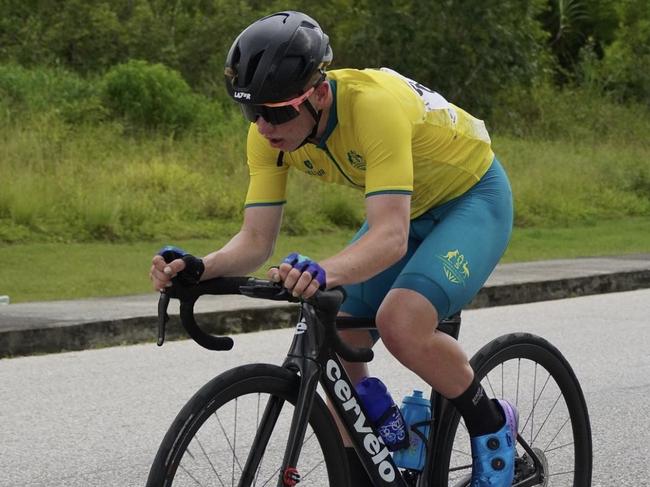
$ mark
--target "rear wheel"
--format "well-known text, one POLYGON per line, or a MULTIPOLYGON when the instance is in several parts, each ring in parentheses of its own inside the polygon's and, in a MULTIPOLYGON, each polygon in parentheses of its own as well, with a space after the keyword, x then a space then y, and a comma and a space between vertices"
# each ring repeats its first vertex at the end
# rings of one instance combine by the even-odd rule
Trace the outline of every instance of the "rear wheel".
MULTIPOLYGON (((507 399, 519 410, 519 436, 522 441, 518 442, 514 485, 591 487, 592 463, 592 444, 590 423, 586 403, 579 383, 569 363, 556 348, 544 339, 530 334, 518 333, 503 336, 488 343, 472 358, 471 363, 487 394, 492 397, 507 399), (524 450, 524 442, 529 448, 524 450)), ((469 486, 472 462, 469 435, 462 419, 452 407, 442 419, 443 430, 441 438, 445 438, 434 463, 436 472, 429 483, 435 487, 469 486)))
MULTIPOLYGON (((283 368, 263 363, 238 367, 220 375, 202 387, 180 412, 164 438, 151 468, 147 487, 218 486, 276 486, 283 474, 282 463, 299 384, 298 376, 283 368), (262 448, 254 440, 259 429, 267 432, 268 440, 262 448), (262 421, 267 404, 273 412, 268 420, 262 421), (250 473, 245 479, 244 471, 250 473)), ((319 395, 313 405, 297 468, 301 486, 347 486, 347 462, 341 440, 330 414, 319 395)))

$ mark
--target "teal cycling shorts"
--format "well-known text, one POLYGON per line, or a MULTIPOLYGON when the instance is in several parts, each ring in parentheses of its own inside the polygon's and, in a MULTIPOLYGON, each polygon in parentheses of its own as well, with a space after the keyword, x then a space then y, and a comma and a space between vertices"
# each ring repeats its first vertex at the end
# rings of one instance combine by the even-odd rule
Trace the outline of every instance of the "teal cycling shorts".
MULTIPOLYGON (((382 301, 391 289, 402 288, 416 291, 429 300, 436 309, 441 320, 459 311, 476 295, 498 263, 508 244, 512 232, 513 216, 512 194, 508 178, 496 157, 485 175, 464 194, 439 206, 432 208, 422 215, 411 221, 407 253, 399 262, 363 283, 346 286, 347 298, 340 310, 355 317, 374 317, 382 301)), ((361 237, 369 228, 365 222, 352 241, 361 237)))

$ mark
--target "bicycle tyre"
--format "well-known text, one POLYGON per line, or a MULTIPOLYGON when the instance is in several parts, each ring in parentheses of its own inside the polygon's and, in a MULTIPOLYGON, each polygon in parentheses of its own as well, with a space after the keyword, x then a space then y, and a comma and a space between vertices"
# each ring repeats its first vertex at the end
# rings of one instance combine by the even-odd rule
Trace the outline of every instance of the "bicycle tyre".
MULTIPOLYGON (((530 485, 569 485, 575 487, 590 487, 592 474, 592 442, 590 421, 586 402, 578 380, 569 363, 557 348, 541 337, 526 333, 513 333, 494 339, 479 350, 472 358, 470 362, 487 393, 493 397, 512 399, 516 395, 520 417, 520 433, 545 463, 546 478, 530 485), (528 404, 520 396, 522 366, 526 368, 533 367, 533 391, 528 404), (537 407, 546 409, 547 415, 539 429, 535 430, 535 411, 537 407), (545 431, 542 439, 537 440, 547 426, 559 429, 546 445, 549 436, 545 431), (516 394, 512 393, 511 379, 515 373, 510 367, 517 365, 516 394), (556 412, 564 414, 567 418, 549 420, 556 412), (538 372, 542 389, 537 391, 538 372), (557 387, 552 384, 548 385, 551 378, 557 387), (559 395, 553 403, 554 394, 559 395), (501 390, 497 387, 500 379, 501 390), (571 428, 566 427, 569 421, 571 428)), ((443 416, 440 440, 429 485, 437 487, 454 487, 468 485, 470 471, 452 470, 469 461, 471 470, 471 458, 469 438, 459 415, 452 406, 443 416)), ((517 453, 521 457, 523 452, 519 444, 517 453)), ((516 477, 513 486, 522 479, 516 477)))
MULTIPOLYGON (((205 485, 197 475, 210 476, 210 485, 239 485, 235 470, 235 463, 242 469, 237 454, 242 451, 242 461, 246 458, 250 444, 244 444, 244 450, 237 449, 237 436, 232 440, 228 438, 230 430, 223 426, 230 416, 234 404, 234 429, 237 434, 237 417, 249 410, 244 405, 258 397, 258 421, 260 396, 266 395, 284 400, 282 414, 288 409, 287 415, 289 422, 294 408, 287 408, 287 404, 295 405, 299 383, 298 376, 284 368, 268 364, 252 364, 238 367, 219 375, 206 384, 189 400, 176 417, 161 443, 149 473, 147 487, 162 487, 192 485, 205 485), (219 448, 204 443, 222 441, 226 442, 232 453, 232 472, 221 471, 223 462, 219 448), (184 461, 193 469, 199 459, 210 465, 200 467, 200 471, 189 473, 184 461), (215 434, 209 434, 213 428, 212 423, 219 423, 222 429, 215 434)), ((311 458, 314 454, 303 451, 298 466, 304 461, 320 461, 326 469, 326 480, 309 480, 309 475, 301 480, 300 485, 322 485, 328 480, 331 486, 348 486, 347 461, 340 436, 333 420, 323 400, 318 394, 314 400, 309 421, 309 426, 318 442, 318 447, 306 436, 303 448, 308 441, 312 442, 309 448, 320 448, 322 460, 311 458)), ((277 463, 271 463, 270 468, 278 467, 267 479, 268 485, 277 485, 288 429, 280 432, 277 423, 273 427, 273 436, 277 432, 285 436, 285 443, 270 441, 260 462, 261 467, 267 455, 275 455, 277 463)), ((263 478, 258 478, 260 467, 252 485, 265 485, 263 478)), ((252 443, 256 426, 247 438, 252 443)), ((244 421, 252 419, 244 415, 244 421)))

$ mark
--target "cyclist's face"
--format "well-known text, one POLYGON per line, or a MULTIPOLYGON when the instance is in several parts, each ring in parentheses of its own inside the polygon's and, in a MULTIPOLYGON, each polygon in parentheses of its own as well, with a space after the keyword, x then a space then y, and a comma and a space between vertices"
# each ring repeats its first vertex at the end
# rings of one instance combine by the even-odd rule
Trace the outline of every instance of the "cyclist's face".
POLYGON ((264 136, 272 147, 284 151, 292 151, 299 147, 305 138, 311 133, 314 123, 314 119, 307 109, 302 104, 299 108, 299 115, 290 121, 280 124, 275 125, 268 122, 260 116, 255 123, 260 134, 264 136))

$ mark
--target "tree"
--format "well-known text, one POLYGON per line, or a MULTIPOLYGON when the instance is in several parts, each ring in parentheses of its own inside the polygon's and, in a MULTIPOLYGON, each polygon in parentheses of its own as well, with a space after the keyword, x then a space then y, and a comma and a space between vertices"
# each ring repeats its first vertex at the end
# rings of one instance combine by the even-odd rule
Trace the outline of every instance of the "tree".
POLYGON ((480 116, 488 116, 494 99, 494 93, 514 84, 529 85, 542 71, 544 64, 544 48, 545 34, 536 19, 543 8, 544 0, 442 0, 425 4, 410 0, 361 0, 352 7, 346 18, 336 25, 333 34, 336 64, 360 67, 377 66, 388 66, 440 92, 453 102, 458 103, 480 116))
POLYGON ((646 0, 623 0, 617 5, 620 21, 614 42, 606 48, 600 74, 605 88, 620 98, 650 102, 650 3, 646 0))
POLYGON ((613 0, 549 0, 539 18, 549 35, 549 47, 555 59, 556 80, 560 82, 573 81, 579 70, 581 51, 585 48, 591 49, 597 58, 602 58, 604 53, 604 47, 612 42, 617 23, 617 17, 613 0))

